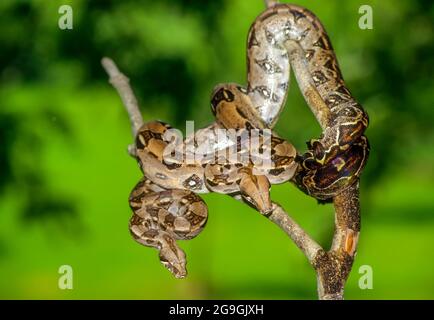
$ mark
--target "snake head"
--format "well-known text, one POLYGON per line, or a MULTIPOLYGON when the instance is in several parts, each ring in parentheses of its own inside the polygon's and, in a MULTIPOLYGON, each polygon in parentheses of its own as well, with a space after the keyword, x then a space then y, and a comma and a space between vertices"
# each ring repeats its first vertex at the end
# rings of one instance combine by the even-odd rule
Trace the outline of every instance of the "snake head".
POLYGON ((259 211, 263 214, 268 214, 272 209, 272 205, 270 197, 270 185, 269 181, 266 176, 260 175, 244 174, 239 184, 242 197, 247 203, 259 211))
POLYGON ((222 102, 233 102, 235 98, 235 95, 231 87, 227 85, 217 85, 213 90, 211 97, 211 108, 214 115, 216 115, 217 106, 222 102))
POLYGON ((185 278, 187 274, 186 265, 186 256, 184 252, 176 243, 174 239, 166 235, 164 238, 163 244, 160 250, 159 258, 161 262, 175 277, 179 279, 181 278, 185 278))
POLYGON ((248 95, 248 91, 236 83, 219 84, 214 88, 211 97, 211 109, 216 118, 217 122, 227 128, 235 129, 256 128, 260 129, 266 127, 248 95))

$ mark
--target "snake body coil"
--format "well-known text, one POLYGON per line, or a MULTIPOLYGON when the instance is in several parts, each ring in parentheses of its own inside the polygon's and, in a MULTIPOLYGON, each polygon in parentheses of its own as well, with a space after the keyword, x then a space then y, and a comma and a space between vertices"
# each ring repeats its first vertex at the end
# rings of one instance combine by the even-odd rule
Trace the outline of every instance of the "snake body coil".
MULTIPOLYGON (((203 228, 207 220, 207 206, 196 193, 216 192, 229 195, 250 205, 264 214, 270 213, 272 207, 269 191, 270 185, 289 181, 293 176, 298 166, 295 161, 296 152, 293 146, 274 134, 267 136, 264 131, 259 131, 257 137, 257 149, 264 151, 269 147, 271 163, 261 162, 263 153, 252 153, 253 125, 249 124, 247 115, 255 112, 245 91, 234 85, 227 85, 213 93, 213 100, 216 109, 218 122, 204 130, 199 130, 195 135, 168 149, 171 142, 165 138, 171 127, 163 122, 155 121, 144 124, 136 136, 135 154, 145 177, 136 186, 131 193, 129 202, 134 214, 130 221, 130 230, 135 240, 144 245, 159 249, 161 262, 178 278, 186 277, 185 254, 175 241, 194 238, 203 228), (234 143, 215 153, 215 139, 219 134, 218 130, 225 127, 236 126, 240 129, 235 137, 226 137, 234 143), (205 144, 205 149, 211 151, 210 155, 202 154, 191 163, 186 162, 186 156, 180 159, 168 157, 171 153, 166 150, 178 151, 184 156, 189 143, 198 149, 205 144), (235 150, 236 160, 227 157, 231 147, 235 150), (246 140, 237 139, 246 135, 246 140)), ((258 120, 253 124, 260 127, 258 120)), ((252 120, 259 119, 254 115, 252 120)))
POLYGON ((320 200, 330 199, 352 185, 358 178, 366 162, 369 151, 368 141, 363 134, 368 124, 367 114, 351 95, 344 82, 328 36, 318 19, 309 11, 298 6, 281 4, 271 7, 258 16, 250 29, 247 43, 248 85, 246 89, 236 84, 217 85, 212 95, 211 106, 217 121, 176 146, 184 154, 189 152, 188 145, 202 146, 211 151, 219 150, 226 154, 234 147, 236 152, 247 157, 247 162, 223 161, 213 153, 187 163, 184 158, 169 162, 164 156, 170 143, 164 137, 171 127, 164 123, 156 121, 145 124, 138 132, 135 146, 137 159, 145 177, 137 184, 130 196, 130 205, 134 213, 130 221, 130 230, 135 240, 144 245, 159 249, 161 262, 178 278, 186 276, 185 254, 177 245, 176 240, 191 239, 203 229, 207 220, 207 206, 196 193, 216 192, 226 194, 249 204, 265 215, 271 212, 272 207, 269 193, 270 185, 291 180, 304 192, 320 200), (267 138, 265 130, 273 128, 285 103, 289 84, 289 75, 291 66, 306 101, 323 129, 323 136, 308 142, 308 152, 297 156, 295 147, 272 132, 267 138), (252 156, 252 145, 240 143, 238 137, 229 137, 222 147, 214 139, 222 128, 239 130, 251 138, 255 128, 259 132, 257 148, 263 151, 270 147, 271 166, 260 166, 257 161, 261 156, 252 156))
POLYGON ((317 17, 307 9, 295 5, 279 4, 264 11, 251 26, 247 42, 248 54, 248 91, 257 111, 268 126, 273 127, 284 105, 289 81, 289 71, 292 66, 301 91, 307 103, 316 117, 323 130, 322 136, 318 139, 312 139, 308 144, 308 151, 298 158, 301 165, 293 180, 302 191, 321 200, 330 199, 357 180, 366 162, 369 152, 369 144, 363 134, 368 124, 368 116, 357 101, 353 97, 345 84, 332 46, 325 30, 317 17))

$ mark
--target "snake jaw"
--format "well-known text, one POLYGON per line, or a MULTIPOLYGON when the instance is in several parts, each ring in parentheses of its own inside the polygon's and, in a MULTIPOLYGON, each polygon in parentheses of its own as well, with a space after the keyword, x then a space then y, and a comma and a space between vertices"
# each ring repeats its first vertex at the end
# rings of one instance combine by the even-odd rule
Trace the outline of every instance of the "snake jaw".
POLYGON ((172 273, 175 278, 180 279, 187 277, 186 262, 186 256, 183 250, 178 247, 177 246, 176 251, 170 250, 173 248, 167 249, 162 249, 160 252, 160 260, 163 265, 172 273))
POLYGON ((175 278, 180 279, 184 278, 187 276, 187 272, 185 268, 185 266, 183 266, 180 264, 175 265, 171 263, 161 261, 162 264, 172 273, 175 278))

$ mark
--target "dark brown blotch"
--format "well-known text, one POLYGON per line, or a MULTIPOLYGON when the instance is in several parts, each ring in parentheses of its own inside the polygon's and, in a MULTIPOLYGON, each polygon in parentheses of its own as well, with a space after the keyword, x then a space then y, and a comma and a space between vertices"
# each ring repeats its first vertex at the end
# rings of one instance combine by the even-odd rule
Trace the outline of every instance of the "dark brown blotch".
POLYGON ((272 169, 268 171, 269 174, 275 176, 277 176, 282 173, 285 169, 283 168, 274 168, 276 169, 272 169))
POLYGON ((200 189, 202 186, 202 181, 198 175, 194 174, 187 179, 183 182, 183 186, 187 189, 194 190, 200 189))
POLYGON ((328 78, 320 71, 314 71, 312 74, 312 78, 316 86, 321 85, 327 82, 328 82, 328 78))
POLYGON ((289 11, 293 14, 295 22, 299 22, 297 21, 302 18, 306 18, 306 15, 304 13, 294 9, 294 10, 289 11))
POLYGON ((182 164, 176 163, 167 163, 163 161, 163 162, 167 169, 172 170, 179 168, 183 165, 182 164))
POLYGON ((256 38, 255 30, 252 30, 249 36, 248 43, 248 49, 252 48, 254 46, 259 46, 259 43, 256 38))
POLYGON ((333 108, 349 100, 347 99, 346 99, 337 94, 330 94, 328 98, 326 100, 326 104, 332 108, 333 108))
POLYGON ((211 99, 211 107, 214 114, 215 114, 215 112, 216 108, 221 101, 231 102, 234 101, 235 97, 233 93, 231 91, 224 88, 220 88, 217 92, 214 93, 211 99))
POLYGON ((336 89, 336 92, 346 95, 351 96, 351 94, 349 90, 345 86, 341 85, 336 89))
POLYGON ((313 57, 315 53, 315 50, 311 49, 307 49, 305 53, 305 58, 306 56, 307 61, 311 61, 311 60, 313 57))
POLYGON ((320 37, 314 44, 313 42, 313 46, 319 47, 326 50, 329 49, 329 44, 325 39, 324 37, 320 37))

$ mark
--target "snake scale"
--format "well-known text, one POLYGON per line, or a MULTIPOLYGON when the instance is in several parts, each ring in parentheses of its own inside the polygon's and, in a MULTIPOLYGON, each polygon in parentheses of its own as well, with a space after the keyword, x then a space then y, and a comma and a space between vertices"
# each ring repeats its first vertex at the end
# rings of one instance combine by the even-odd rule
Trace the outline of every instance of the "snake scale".
POLYGON ((133 214, 130 223, 131 234, 138 243, 158 249, 161 261, 178 279, 186 276, 186 255, 175 241, 194 238, 205 226, 207 219, 207 206, 197 194, 211 192, 227 194, 252 206, 265 215, 269 214, 272 207, 269 193, 270 185, 290 181, 307 194, 321 201, 328 201, 357 181, 369 155, 369 145, 364 133, 368 123, 368 116, 350 93, 345 84, 329 39, 322 25, 313 13, 304 8, 288 4, 276 4, 259 15, 250 28, 247 43, 247 61, 248 83, 246 88, 233 83, 218 85, 211 95, 211 109, 217 121, 176 145, 178 151, 188 153, 188 145, 203 146, 211 151, 220 150, 227 154, 228 149, 235 147, 237 154, 245 155, 244 161, 222 161, 212 152, 187 163, 185 158, 175 158, 168 162, 165 153, 171 142, 166 135, 172 128, 163 122, 155 121, 144 124, 136 136, 136 156, 144 176, 132 191, 129 201, 133 214), (321 137, 307 142, 308 150, 302 154, 297 154, 293 146, 273 132, 267 136, 265 130, 273 128, 286 101, 291 66, 294 71, 298 84, 305 99, 323 130, 321 137), (262 166, 251 152, 251 145, 239 143, 239 137, 226 137, 228 142, 222 146, 216 144, 215 139, 222 128, 237 129, 238 134, 251 137, 254 128, 258 134, 259 149, 271 148, 271 164, 262 166))

